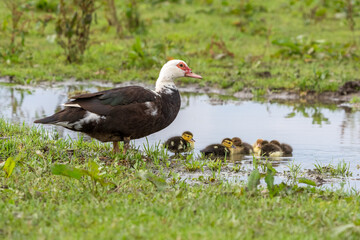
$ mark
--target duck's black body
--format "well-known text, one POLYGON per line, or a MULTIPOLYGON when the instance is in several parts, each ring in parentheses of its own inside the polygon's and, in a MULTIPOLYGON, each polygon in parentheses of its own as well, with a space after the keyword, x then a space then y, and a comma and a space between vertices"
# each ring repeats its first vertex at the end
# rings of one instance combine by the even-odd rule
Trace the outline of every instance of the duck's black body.
POLYGON ((179 111, 181 102, 180 95, 176 87, 170 87, 166 86, 157 93, 139 86, 129 86, 93 93, 78 95, 72 98, 73 100, 65 104, 65 108, 51 116, 34 121, 38 123, 59 125, 71 130, 85 133, 92 137, 104 142, 111 142, 123 141, 126 139, 136 139, 141 138, 165 128, 173 122, 179 111))
POLYGON ((229 149, 221 144, 211 144, 204 149, 199 152, 205 153, 203 154, 206 156, 212 155, 215 156, 222 156, 229 155, 230 153, 229 149))

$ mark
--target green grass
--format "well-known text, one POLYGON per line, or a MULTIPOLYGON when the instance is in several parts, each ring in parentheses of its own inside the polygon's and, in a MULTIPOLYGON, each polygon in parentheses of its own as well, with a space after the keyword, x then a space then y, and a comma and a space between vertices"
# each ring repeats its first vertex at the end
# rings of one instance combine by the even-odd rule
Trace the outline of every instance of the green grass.
MULTIPOLYGON (((279 0, 266 2, 257 0, 253 1, 156 1, 139 2, 139 11, 141 19, 145 25, 146 31, 141 33, 132 33, 126 30, 123 38, 117 38, 114 27, 109 27, 105 18, 104 7, 98 8, 96 22, 92 23, 89 47, 85 53, 82 64, 66 64, 63 50, 54 41, 56 13, 42 11, 35 7, 39 0, 35 0, 28 4, 23 18, 26 24, 25 35, 25 43, 20 53, 8 56, 11 29, 10 13, 2 1, 0 5, 0 76, 15 76, 15 82, 30 84, 41 81, 59 81, 73 77, 84 80, 99 80, 117 82, 122 82, 131 80, 152 83, 156 80, 160 67, 169 58, 179 58, 185 60, 195 72, 203 75, 204 80, 180 79, 178 84, 196 83, 202 86, 209 86, 228 89, 233 92, 252 87, 257 96, 261 96, 266 88, 273 90, 326 91, 336 91, 344 82, 359 78, 358 63, 358 44, 359 28, 356 24, 354 32, 350 31, 348 23, 345 18, 336 18, 345 11, 339 1, 291 1, 279 0), (43 29, 41 26, 41 20, 49 16, 53 18, 43 29), (311 9, 318 9, 317 15, 311 16, 311 9), (268 77, 262 77, 264 72, 269 72, 268 77)), ((118 14, 125 26, 125 2, 116 0, 118 14)), ((358 14, 359 5, 356 1, 354 5, 354 22, 360 21, 358 14)), ((57 4, 55 0, 47 1, 57 4)))
POLYGON ((315 168, 315 170, 319 173, 324 175, 328 175, 336 177, 347 177, 352 176, 352 172, 350 170, 350 163, 346 163, 344 160, 340 162, 335 166, 333 164, 329 163, 328 165, 324 165, 320 163, 318 163, 314 164, 315 168))
POLYGON ((204 184, 188 184, 181 179, 179 174, 171 171, 173 167, 166 158, 167 154, 157 146, 146 146, 145 154, 131 149, 126 155, 110 153, 112 146, 94 141, 56 139, 56 134, 50 134, 39 128, 13 124, 0 120, 0 161, 3 166, 4 161, 11 157, 17 162, 12 174, 7 178, 3 168, 0 172, 0 215, 0 237, 6 239, 132 239, 138 238, 155 239, 302 239, 356 239, 360 238, 359 195, 354 192, 347 193, 340 191, 321 190, 316 188, 281 185, 277 185, 277 192, 274 196, 260 187, 257 191, 247 192, 245 185, 231 184, 213 178, 203 179, 204 184), (65 164, 81 171, 85 170, 97 178, 118 185, 115 190, 112 184, 101 186, 100 181, 87 174, 77 179, 54 174, 54 168, 59 164, 65 164))

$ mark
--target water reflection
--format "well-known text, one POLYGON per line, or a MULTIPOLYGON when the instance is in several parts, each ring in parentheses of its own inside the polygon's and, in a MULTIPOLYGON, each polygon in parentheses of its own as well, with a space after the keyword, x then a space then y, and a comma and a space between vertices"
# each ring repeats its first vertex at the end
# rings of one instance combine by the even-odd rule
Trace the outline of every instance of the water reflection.
MULTIPOLYGON (((298 115, 300 115, 303 117, 312 119, 312 124, 316 124, 320 125, 325 124, 330 124, 329 118, 326 117, 322 111, 322 110, 325 106, 321 106, 320 104, 314 105, 310 105, 306 103, 297 103, 292 106, 292 111, 285 117, 288 118, 292 118, 298 115)), ((330 105, 326 105, 326 107, 326 108, 334 110, 338 107, 334 104, 332 105, 328 104, 330 105)))
MULTIPOLYGON (((193 132, 196 140, 195 153, 209 144, 218 143, 225 137, 239 137, 244 141, 252 144, 259 138, 270 140, 274 139, 291 144, 294 149, 293 157, 279 160, 278 171, 287 170, 286 163, 290 160, 300 164, 305 169, 313 169, 316 161, 326 164, 330 163, 335 164, 343 159, 350 162, 354 177, 358 177, 359 171, 356 167, 359 163, 360 149, 360 112, 350 112, 340 108, 333 104, 309 104, 300 102, 282 104, 270 102, 263 102, 241 101, 237 99, 214 95, 210 96, 190 93, 182 93, 182 106, 177 118, 169 127, 148 137, 149 143, 155 143, 163 141, 172 136, 178 135, 187 130, 193 132)), ((91 92, 99 91, 112 86, 66 83, 61 83, 48 88, 42 87, 32 88, 32 87, 0 85, 0 99, 1 117, 17 122, 25 122, 31 125, 35 119, 50 115, 59 110, 71 95, 86 91, 91 92)), ((56 128, 61 137, 77 137, 78 134, 60 127, 56 128)), ((142 146, 146 139, 139 139, 134 141, 135 146, 142 146)), ((246 157, 238 160, 251 162, 251 157, 246 157)), ((46 126, 46 128, 53 130, 54 126, 46 126)))

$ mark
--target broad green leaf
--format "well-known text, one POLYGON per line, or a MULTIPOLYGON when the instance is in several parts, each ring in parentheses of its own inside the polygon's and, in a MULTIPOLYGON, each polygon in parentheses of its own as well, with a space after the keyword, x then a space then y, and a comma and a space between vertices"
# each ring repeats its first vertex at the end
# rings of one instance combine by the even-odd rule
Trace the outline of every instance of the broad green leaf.
POLYGON ((247 186, 250 191, 256 190, 257 187, 260 183, 260 172, 256 169, 254 170, 253 170, 248 178, 248 181, 247 186))
POLYGON ((81 170, 85 173, 84 174, 88 175, 92 179, 97 182, 99 182, 102 186, 111 185, 115 185, 116 187, 116 184, 110 181, 104 179, 104 177, 100 176, 99 173, 100 173, 99 166, 95 161, 91 160, 88 163, 88 170, 81 170))
POLYGON ((296 113, 294 112, 293 112, 289 113, 289 114, 284 117, 286 118, 291 118, 295 117, 296 113))
POLYGON ((276 173, 277 172, 270 162, 268 162, 267 165, 267 171, 269 171, 269 169, 272 173, 276 173))
POLYGON ((13 157, 9 157, 6 161, 4 165, 3 170, 4 170, 6 174, 6 178, 9 178, 10 177, 12 173, 14 168, 15 168, 16 162, 13 157))
POLYGON ((137 173, 138 178, 149 181, 150 182, 159 190, 165 190, 167 187, 168 189, 168 183, 167 185, 166 180, 152 173, 147 171, 142 171, 142 170, 137 173))
POLYGON ((301 183, 308 184, 306 185, 316 186, 316 183, 312 180, 305 178, 298 178, 298 182, 301 183))
POLYGON ((103 187, 106 186, 112 185, 116 187, 117 186, 114 182, 106 180, 103 178, 100 178, 96 179, 103 187))
POLYGON ((72 178, 76 178, 74 179, 80 180, 82 176, 83 176, 87 173, 84 170, 73 167, 68 165, 62 164, 56 164, 51 167, 51 170, 54 175, 59 175, 66 176, 72 178))
POLYGON ((89 170, 88 171, 90 177, 94 178, 98 178, 99 176, 100 171, 99 170, 99 166, 95 161, 91 160, 89 160, 88 165, 89 170))

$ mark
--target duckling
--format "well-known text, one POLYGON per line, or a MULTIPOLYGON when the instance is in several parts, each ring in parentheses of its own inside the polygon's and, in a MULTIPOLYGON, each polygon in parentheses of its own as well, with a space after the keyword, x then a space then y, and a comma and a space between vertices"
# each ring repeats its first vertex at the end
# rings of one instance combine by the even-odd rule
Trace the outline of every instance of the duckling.
POLYGON ((207 146, 207 147, 200 151, 200 152, 204 153, 205 156, 213 155, 214 156, 222 156, 229 155, 233 153, 232 150, 236 148, 233 144, 232 140, 230 138, 227 138, 223 139, 221 144, 212 144, 207 146))
POLYGON ((261 152, 261 147, 264 141, 263 139, 257 139, 257 140, 253 145, 253 149, 254 155, 259 156, 260 156, 261 152))
POLYGON ((285 155, 289 156, 292 155, 293 149, 289 144, 283 143, 281 145, 281 149, 283 150, 284 154, 285 155))
POLYGON ((279 157, 283 156, 283 152, 280 146, 280 143, 277 141, 271 140, 273 141, 267 142, 269 141, 263 141, 261 147, 261 156, 270 157, 279 157))
POLYGON ((291 155, 292 155, 293 150, 291 146, 289 144, 283 143, 280 144, 280 142, 276 140, 273 140, 269 142, 277 145, 280 146, 281 150, 282 149, 283 154, 288 156, 291 155))
POLYGON ((181 136, 175 136, 168 139, 164 144, 168 149, 171 152, 175 153, 176 155, 180 153, 187 152, 191 151, 194 147, 194 143, 195 141, 193 138, 193 134, 189 131, 184 131, 181 136))
POLYGON ((236 148, 234 151, 234 153, 244 154, 247 155, 252 153, 253 152, 253 148, 250 144, 243 142, 242 141, 239 137, 234 137, 231 139, 236 148))

